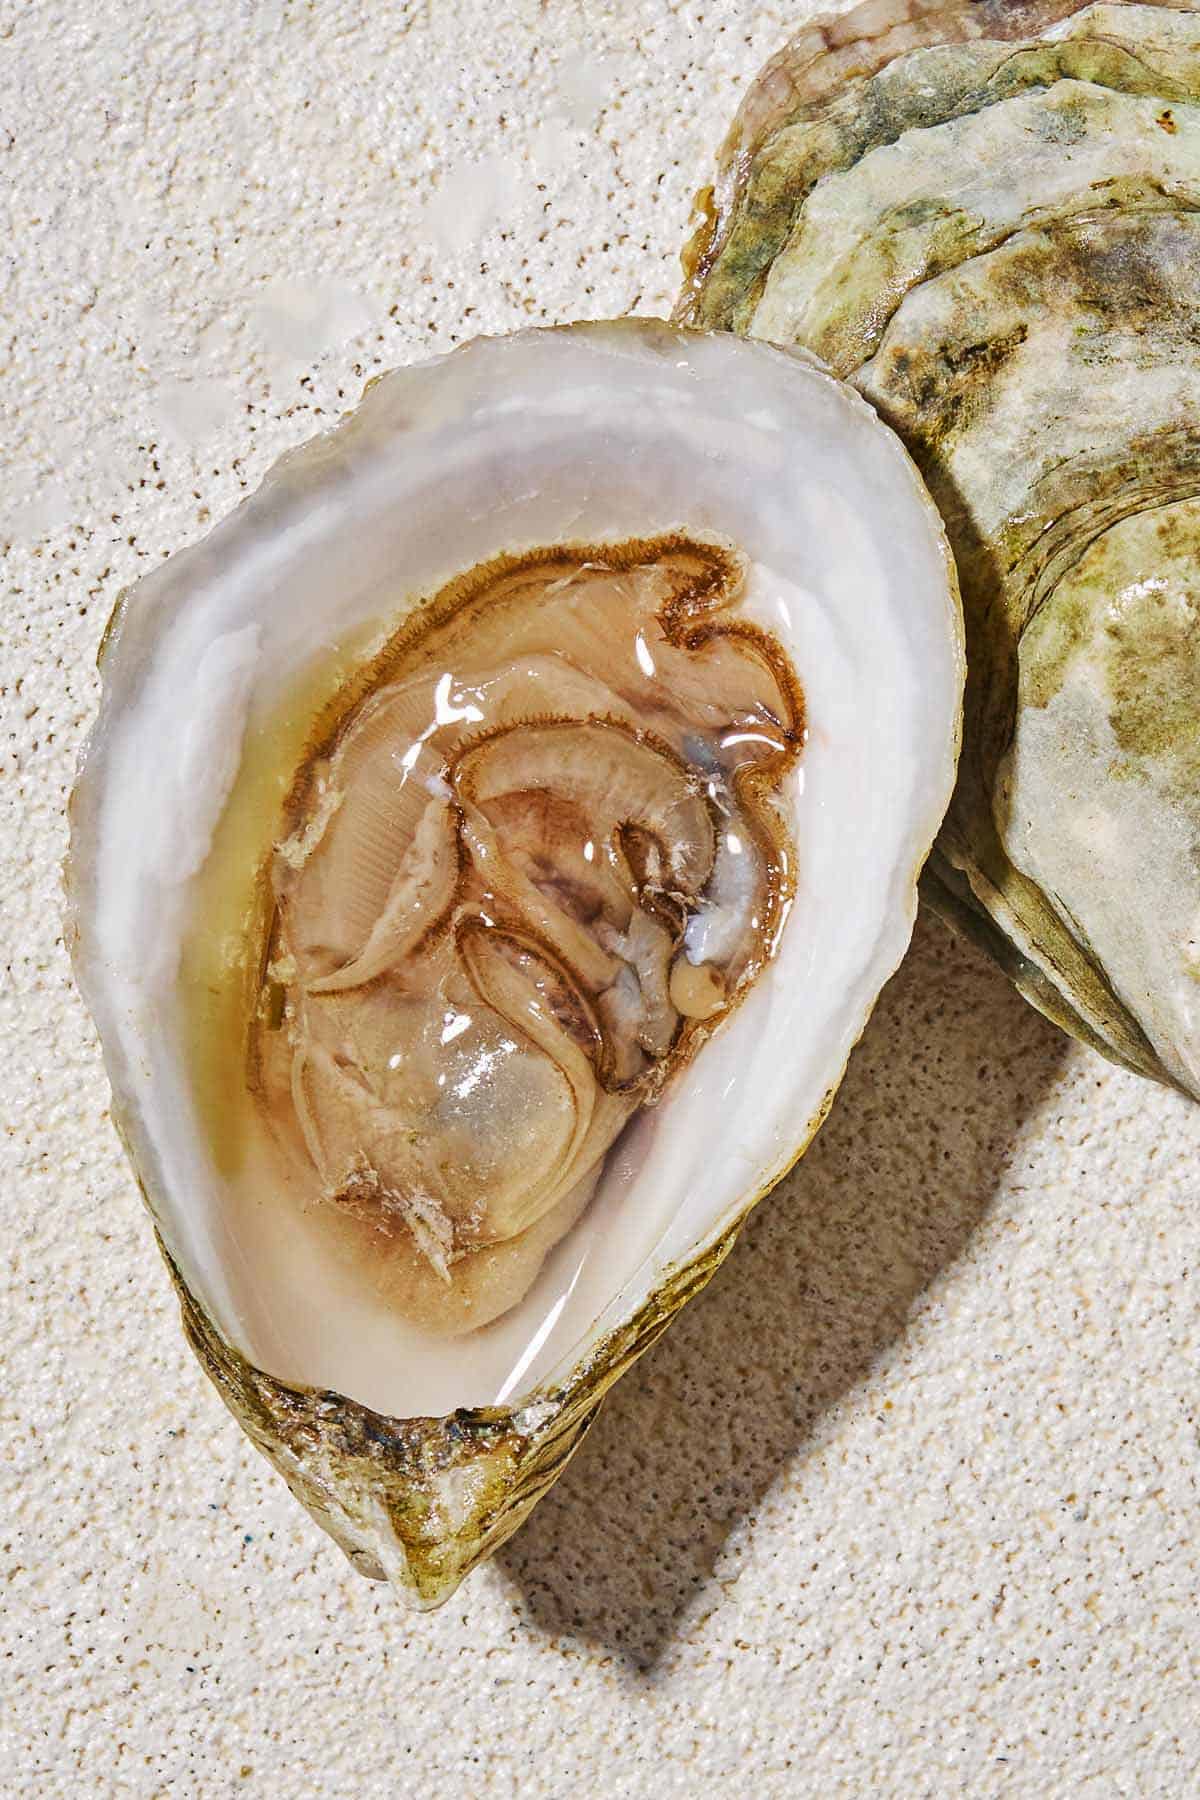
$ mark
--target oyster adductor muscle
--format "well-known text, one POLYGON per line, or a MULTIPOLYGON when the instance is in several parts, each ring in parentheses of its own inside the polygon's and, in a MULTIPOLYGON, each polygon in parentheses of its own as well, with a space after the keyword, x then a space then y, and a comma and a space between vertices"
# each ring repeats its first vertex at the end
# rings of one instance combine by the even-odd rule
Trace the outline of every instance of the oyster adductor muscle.
POLYGON ((345 424, 285 460, 232 516, 125 596, 102 647, 103 700, 74 795, 68 884, 76 971, 100 1029, 118 1122, 159 1231, 195 1351, 236 1417, 358 1567, 434 1605, 517 1526, 578 1443, 605 1392, 715 1270, 747 1213, 803 1150, 827 1110, 852 1046, 911 933, 917 880, 954 781, 963 673, 960 605, 938 513, 898 440, 859 397, 800 355, 646 320, 485 339, 375 382, 345 424))
POLYGON ((932 903, 984 945, 1044 1012, 1109 1057, 1197 1096, 1200 1092, 1200 648, 1196 508, 1200 485, 1197 385, 1200 304, 1200 11, 1180 5, 890 6, 886 0, 844 14, 828 44, 801 33, 750 90, 721 158, 717 202, 687 253, 680 318, 810 349, 858 387, 907 444, 943 513, 958 565, 967 624, 969 669, 959 783, 923 888, 932 903))

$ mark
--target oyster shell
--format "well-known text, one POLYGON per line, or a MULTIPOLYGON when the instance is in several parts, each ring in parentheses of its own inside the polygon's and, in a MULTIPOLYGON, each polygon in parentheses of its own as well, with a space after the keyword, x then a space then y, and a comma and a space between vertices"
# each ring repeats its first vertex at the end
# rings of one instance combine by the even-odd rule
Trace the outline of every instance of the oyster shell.
POLYGON ((917 876, 953 783, 962 664, 957 596, 938 516, 899 445, 858 398, 798 355, 641 321, 484 340, 374 384, 349 422, 281 462, 260 490, 201 544, 172 558, 123 600, 102 649, 103 699, 73 801, 69 889, 76 972, 99 1025, 120 1128, 158 1228, 194 1348, 234 1414, 356 1566, 434 1604, 517 1526, 577 1444, 606 1389, 709 1278, 751 1207, 804 1148, 827 1108, 852 1045, 911 932, 917 876))
POLYGON ((1005 10, 1003 43, 978 34, 978 6, 942 9, 917 46, 885 62, 879 51, 881 8, 859 8, 839 22, 843 61, 860 38, 856 79, 831 98, 831 69, 801 48, 778 59, 796 75, 783 99, 777 69, 760 78, 771 105, 749 94, 722 158, 723 204, 687 252, 680 318, 810 348, 856 385, 906 441, 945 517, 963 586, 969 671, 959 783, 923 888, 933 903, 985 945, 1044 1012, 1116 1061, 1200 1095, 1200 790, 1196 782, 1200 684, 1196 589, 1198 204, 1200 200, 1200 11, 1133 4, 1036 8, 1038 36, 1013 42, 1017 9, 1005 10))

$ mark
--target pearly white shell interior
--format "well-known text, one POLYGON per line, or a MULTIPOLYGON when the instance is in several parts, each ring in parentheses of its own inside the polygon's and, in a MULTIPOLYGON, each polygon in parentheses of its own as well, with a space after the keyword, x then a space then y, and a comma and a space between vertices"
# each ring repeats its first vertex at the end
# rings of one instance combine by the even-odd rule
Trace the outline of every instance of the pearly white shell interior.
POLYGON ((759 344, 629 321, 486 339, 378 382, 346 425, 283 461, 260 490, 197 547, 173 558, 136 588, 106 653, 104 697, 75 800, 71 880, 80 977, 100 1027, 119 1114, 161 1231, 187 1282, 221 1331, 258 1365, 284 1380, 332 1389, 404 1417, 526 1397, 561 1380, 588 1349, 725 1230, 801 1148, 912 928, 915 877, 944 811, 953 781, 962 675, 961 628, 939 521, 899 443, 856 396, 803 358, 759 344), (258 1230, 233 1215, 199 1130, 186 1078, 176 975, 194 873, 202 866, 248 721, 267 714, 299 666, 363 620, 395 624, 397 592, 415 602, 481 559, 538 545, 648 535, 681 526, 731 539, 752 561, 747 611, 785 643, 805 689, 811 735, 785 798, 798 853, 799 890, 774 963, 657 1109, 641 1115, 611 1154, 596 1198, 518 1307, 489 1328, 454 1342, 429 1338, 388 1314, 346 1270, 323 1267, 300 1231, 258 1230))

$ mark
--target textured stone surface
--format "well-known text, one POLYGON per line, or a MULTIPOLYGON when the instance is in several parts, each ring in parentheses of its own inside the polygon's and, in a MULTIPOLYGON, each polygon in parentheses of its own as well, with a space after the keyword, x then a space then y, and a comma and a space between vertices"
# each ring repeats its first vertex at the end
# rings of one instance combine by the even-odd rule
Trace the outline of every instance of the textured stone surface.
POLYGON ((0 1787, 31 1796, 617 1795, 1186 1795, 1197 1785, 1197 1219, 1200 1113, 1072 1048, 932 923, 877 1011, 830 1123, 802 1168, 760 1212, 715 1284, 617 1391, 568 1474, 520 1536, 438 1616, 416 1618, 351 1573, 233 1426, 183 1349, 165 1276, 110 1130, 95 1039, 69 984, 58 918, 64 795, 96 696, 93 653, 117 589, 226 511, 277 455, 352 404, 369 374, 484 329, 669 306, 688 201, 743 83, 806 8, 706 0, 429 0, 369 7, 356 0, 36 0, 0 7, 0 196, 7 211, 0 292, 2 883, 3 1320, 0 1787))

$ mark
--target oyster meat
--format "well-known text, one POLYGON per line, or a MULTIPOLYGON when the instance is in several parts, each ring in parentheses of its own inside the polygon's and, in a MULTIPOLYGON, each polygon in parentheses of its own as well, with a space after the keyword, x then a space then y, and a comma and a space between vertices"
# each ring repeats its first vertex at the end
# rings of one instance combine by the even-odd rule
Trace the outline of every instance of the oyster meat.
POLYGON ((719 195, 687 253, 680 319, 810 348, 859 389, 906 441, 945 517, 962 582, 970 665, 957 789, 923 888, 933 903, 985 945, 1047 1015, 1123 1064, 1200 1095, 1200 639, 1196 569, 1200 450, 1196 389, 1200 335, 1200 12, 1183 6, 1128 4, 992 9, 964 4, 910 17, 911 7, 862 6, 839 20, 837 54, 801 38, 759 79, 722 154, 719 195), (851 59, 853 77, 834 92, 833 71, 851 59))
POLYGON ((252 1078, 244 1095, 269 1129, 238 1173, 248 1192, 269 1184, 306 1212, 320 1199, 359 1220, 395 1305, 431 1330, 471 1331, 511 1308, 592 1195, 607 1151, 638 1108, 655 1101, 768 962, 784 922, 793 881, 789 840, 772 800, 801 750, 804 704, 779 640, 741 616, 742 564, 718 544, 671 537, 504 557, 433 599, 336 696, 296 777, 270 873, 272 903, 261 965, 267 976, 251 1031, 252 1078))
POLYGON ((199 545, 172 558, 122 601, 102 650, 103 702, 74 797, 68 882, 76 969, 101 1031, 118 1121, 158 1227, 194 1348, 237 1418, 358 1566, 434 1604, 515 1528, 578 1442, 605 1390, 713 1272, 749 1209, 801 1152, 826 1111, 852 1045, 911 932, 916 882, 953 783, 963 666, 957 591, 937 514, 897 440, 856 396, 801 355, 645 321, 484 340, 374 384, 349 422, 281 463, 258 493, 199 545))

